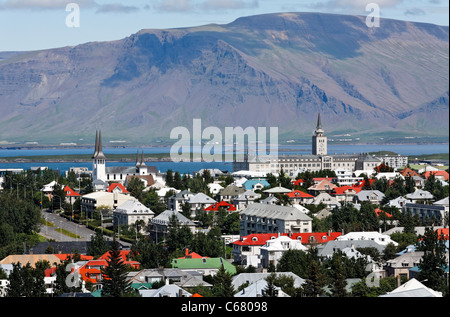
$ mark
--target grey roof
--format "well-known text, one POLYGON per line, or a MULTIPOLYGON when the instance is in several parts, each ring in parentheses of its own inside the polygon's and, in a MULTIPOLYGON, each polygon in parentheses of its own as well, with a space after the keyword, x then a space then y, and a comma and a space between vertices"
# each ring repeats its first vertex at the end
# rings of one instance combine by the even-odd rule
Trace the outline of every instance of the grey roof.
POLYGON ((433 203, 435 205, 441 205, 448 206, 449 204, 449 196, 447 196, 447 197, 433 203))
POLYGON ((287 189, 283 187, 273 187, 275 188, 271 188, 263 191, 266 193, 288 193, 292 191, 292 190, 287 189))
POLYGON ((255 215, 254 216, 269 218, 272 219, 295 220, 311 221, 312 219, 306 215, 301 211, 294 207, 283 206, 275 205, 268 204, 254 203, 239 213, 249 216, 255 215))
POLYGON ((335 250, 342 250, 346 248, 354 246, 356 249, 360 248, 375 247, 378 251, 383 252, 386 246, 378 244, 374 241, 370 240, 341 240, 343 241, 334 240, 328 242, 327 243, 317 247, 318 251, 318 256, 323 257, 332 256, 335 250))
POLYGON ((376 194, 379 198, 380 202, 385 196, 381 191, 377 190, 362 190, 354 196, 360 200, 361 201, 365 201, 369 200, 369 196, 373 194, 376 194))
POLYGON ((191 204, 212 204, 216 203, 216 201, 203 193, 198 193, 188 199, 188 202, 191 204))
MULTIPOLYGON (((271 273, 242 273, 237 275, 233 276, 232 280, 232 284, 235 290, 236 289, 237 289, 242 285, 246 283, 251 284, 259 280, 267 278, 271 273)), ((289 276, 294 278, 294 287, 298 288, 299 287, 300 287, 305 283, 304 279, 291 272, 276 272, 275 274, 278 276, 289 276)))
POLYGON ((150 214, 154 214, 154 212, 140 202, 135 200, 128 200, 116 208, 115 213, 125 213, 123 214, 129 213, 150 214))
POLYGON ((177 217, 178 221, 181 225, 195 226, 195 224, 190 220, 177 211, 169 210, 167 210, 160 214, 156 217, 151 220, 152 223, 163 225, 168 225, 170 221, 170 218, 174 215, 177 217))
POLYGON ((245 189, 241 187, 238 187, 232 184, 230 184, 230 185, 223 189, 219 192, 219 196, 236 196, 246 191, 245 190, 245 189))
POLYGON ((434 196, 429 192, 424 190, 418 189, 413 193, 408 194, 407 193, 406 198, 411 199, 433 199, 434 196))
POLYGON ((375 157, 368 154, 364 154, 366 155, 361 155, 358 159, 358 160, 366 162, 381 162, 381 160, 380 159, 375 157))
POLYGON ((134 166, 110 166, 105 168, 107 174, 135 174, 136 172, 136 167, 134 166))

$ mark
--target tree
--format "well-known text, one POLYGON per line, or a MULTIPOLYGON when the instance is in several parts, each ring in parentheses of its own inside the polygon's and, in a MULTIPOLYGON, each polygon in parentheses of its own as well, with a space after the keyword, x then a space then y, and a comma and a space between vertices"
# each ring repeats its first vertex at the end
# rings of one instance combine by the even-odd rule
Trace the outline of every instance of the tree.
POLYGON ((27 265, 23 266, 19 263, 15 263, 9 277, 9 284, 7 290, 6 297, 42 297, 46 296, 46 290, 44 280, 44 271, 45 265, 39 265, 35 268, 31 267, 31 263, 27 263, 27 265))
POLYGON ((342 261, 342 256, 336 256, 332 266, 331 267, 332 276, 331 291, 333 297, 348 297, 348 293, 346 289, 347 283, 345 279, 345 274, 342 261))
POLYGON ((306 282, 303 286, 304 294, 309 297, 318 297, 324 294, 324 290, 323 288, 326 284, 326 277, 322 270, 320 265, 314 258, 310 263, 307 274, 306 282))
POLYGON ((266 289, 265 287, 263 291, 263 296, 266 297, 277 297, 277 288, 275 284, 276 276, 276 274, 272 272, 270 275, 265 278, 265 279, 267 283, 266 289))
POLYGON ((129 281, 127 281, 127 266, 123 262, 120 250, 119 245, 114 238, 109 254, 108 265, 101 270, 103 278, 102 296, 107 297, 126 297, 134 295, 134 292, 129 281))
POLYGON ((132 177, 128 184, 127 189, 130 193, 130 195, 134 197, 140 201, 142 201, 143 197, 143 191, 145 188, 145 186, 142 180, 137 177, 132 177))
POLYGON ((223 265, 219 268, 218 273, 214 276, 213 283, 212 291, 215 297, 233 297, 235 292, 234 288, 232 284, 232 277, 230 273, 226 272, 226 271, 223 265))
POLYGON ((137 244, 133 244, 132 249, 135 260, 139 262, 141 267, 145 269, 164 267, 169 267, 171 259, 168 252, 166 248, 165 248, 159 244, 155 244, 152 239, 146 238, 142 238, 137 244))
POLYGON ((91 237, 91 241, 88 247, 88 251, 87 253, 92 256, 97 257, 104 254, 105 253, 109 250, 109 246, 103 235, 104 234, 100 232, 102 231, 96 231, 95 235, 91 237))
POLYGON ((446 284, 445 268, 448 267, 448 262, 446 258, 446 252, 445 239, 443 235, 439 236, 437 230, 433 230, 433 228, 427 227, 423 236, 419 236, 419 241, 417 244, 418 250, 424 252, 424 254, 420 261, 418 267, 420 270, 418 279, 423 281, 424 285, 434 290, 442 292, 448 292, 448 287, 446 284))

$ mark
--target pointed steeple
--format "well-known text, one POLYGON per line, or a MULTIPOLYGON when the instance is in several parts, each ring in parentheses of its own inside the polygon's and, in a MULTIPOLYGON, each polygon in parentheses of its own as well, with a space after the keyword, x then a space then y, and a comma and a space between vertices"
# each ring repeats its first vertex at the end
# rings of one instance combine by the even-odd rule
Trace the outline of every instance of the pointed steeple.
POLYGON ((102 151, 102 145, 101 130, 99 131, 97 131, 96 134, 95 150, 94 154, 92 158, 95 159, 100 159, 105 160, 106 158, 102 151))
POLYGON ((316 135, 321 135, 325 132, 324 131, 322 127, 322 125, 320 113, 319 111, 318 117, 317 124, 315 132, 316 135))
POLYGON ((139 157, 139 149, 137 150, 136 161, 135 166, 138 167, 140 166, 139 157))
POLYGON ((322 126, 320 113, 319 111, 317 125, 316 129, 322 129, 322 126))
POLYGON ((144 159, 144 150, 142 150, 142 155, 141 159, 140 166, 146 166, 144 159))
POLYGON ((106 158, 103 153, 102 148, 102 144, 101 129, 99 132, 99 139, 98 148, 97 159, 106 159, 106 158))
POLYGON ((98 131, 96 131, 95 146, 94 151, 94 155, 93 153, 92 159, 96 158, 96 157, 98 154, 98 131))

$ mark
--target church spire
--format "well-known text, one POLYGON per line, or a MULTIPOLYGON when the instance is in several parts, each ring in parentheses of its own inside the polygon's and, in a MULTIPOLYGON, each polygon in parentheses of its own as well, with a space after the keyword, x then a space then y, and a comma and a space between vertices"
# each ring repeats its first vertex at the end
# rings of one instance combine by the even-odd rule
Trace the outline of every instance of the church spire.
POLYGON ((95 145, 94 149, 94 153, 92 157, 92 159, 96 158, 96 157, 98 154, 98 131, 96 131, 95 145))
POLYGON ((322 126, 320 113, 319 111, 317 125, 316 129, 319 130, 317 129, 322 129, 322 126))
POLYGON ((106 158, 102 150, 102 143, 101 130, 96 132, 95 153, 94 151, 93 159, 100 159, 105 160, 106 158))
POLYGON ((146 166, 144 158, 144 150, 142 150, 142 154, 141 161, 140 165, 142 166, 146 166))
POLYGON ((321 117, 320 112, 319 112, 318 116, 316 129, 315 134, 317 135, 321 135, 325 132, 324 131, 322 127, 321 117))

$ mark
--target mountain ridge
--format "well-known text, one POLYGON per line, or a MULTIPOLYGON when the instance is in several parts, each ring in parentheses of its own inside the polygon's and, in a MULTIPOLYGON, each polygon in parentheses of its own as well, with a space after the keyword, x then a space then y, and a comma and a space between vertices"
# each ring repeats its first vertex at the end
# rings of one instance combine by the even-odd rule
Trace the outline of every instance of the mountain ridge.
POLYGON ((448 27, 396 20, 381 19, 381 28, 369 29, 365 24, 365 17, 314 13, 279 13, 239 18, 228 24, 216 24, 185 28, 148 30, 144 29, 123 39, 107 42, 91 42, 74 46, 32 52, 0 54, 0 111, 4 114, 0 131, 0 141, 15 141, 27 138, 42 142, 64 142, 90 138, 95 128, 101 128, 105 138, 122 139, 149 144, 158 140, 167 141, 172 127, 184 126, 192 130, 192 119, 200 118, 206 127, 212 125, 221 128, 228 126, 279 126, 280 139, 305 139, 312 133, 317 112, 321 112, 326 134, 346 130, 359 137, 387 135, 406 136, 421 134, 428 137, 448 137, 448 70, 448 31, 448 27))

